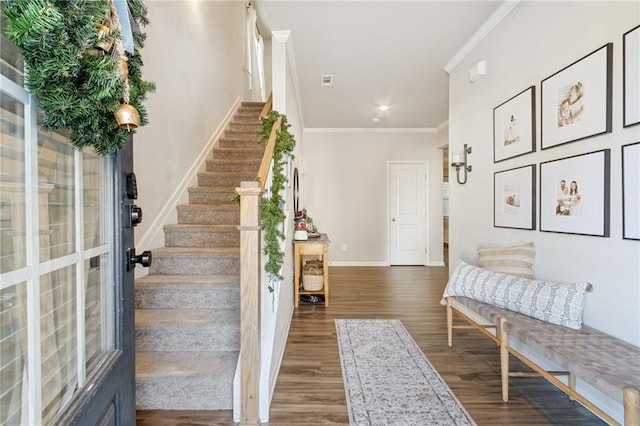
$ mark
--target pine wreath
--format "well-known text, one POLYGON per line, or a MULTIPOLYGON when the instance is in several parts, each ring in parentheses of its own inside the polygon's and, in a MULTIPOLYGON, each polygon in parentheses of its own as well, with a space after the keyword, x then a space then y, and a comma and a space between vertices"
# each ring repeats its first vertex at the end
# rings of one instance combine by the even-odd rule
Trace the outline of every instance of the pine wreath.
MULTIPOLYGON (((122 147, 128 138, 130 129, 120 128, 114 114, 123 103, 132 105, 139 113, 139 125, 148 124, 147 112, 143 104, 148 92, 156 90, 154 83, 142 80, 141 69, 143 64, 139 51, 144 45, 146 35, 139 31, 133 31, 134 55, 123 51, 120 26, 113 0, 4 0, 3 12, 8 21, 6 34, 17 46, 25 61, 27 88, 38 97, 41 114, 39 124, 45 130, 68 129, 72 144, 78 148, 92 146, 99 155, 109 154, 122 147)), ((146 7, 141 0, 127 0, 133 28, 148 24, 146 7)), ((120 19, 130 19, 126 15, 120 19)))

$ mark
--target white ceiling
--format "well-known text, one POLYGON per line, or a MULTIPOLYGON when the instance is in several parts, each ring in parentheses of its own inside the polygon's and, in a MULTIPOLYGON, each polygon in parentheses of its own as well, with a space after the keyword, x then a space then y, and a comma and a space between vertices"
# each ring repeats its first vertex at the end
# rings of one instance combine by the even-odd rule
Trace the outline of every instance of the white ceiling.
POLYGON ((293 49, 305 128, 436 128, 448 119, 448 75, 443 68, 487 19, 501 5, 501 1, 320 1, 278 1, 266 0, 257 4, 263 35, 269 39, 271 31, 291 31, 290 39, 293 49), (323 74, 334 75, 333 87, 322 87, 320 83, 323 74), (376 109, 381 104, 389 104, 389 111, 382 113, 376 109), (373 117, 379 117, 379 123, 373 123, 373 117))

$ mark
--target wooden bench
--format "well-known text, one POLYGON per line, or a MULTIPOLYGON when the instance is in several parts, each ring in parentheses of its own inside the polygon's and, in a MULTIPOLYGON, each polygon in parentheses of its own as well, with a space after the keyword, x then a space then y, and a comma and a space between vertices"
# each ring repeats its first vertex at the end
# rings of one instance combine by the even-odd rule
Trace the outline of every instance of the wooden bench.
POLYGON ((576 377, 624 406, 624 426, 640 426, 640 348, 589 327, 585 326, 577 330, 539 320, 511 311, 464 297, 456 296, 446 297, 447 315, 448 347, 452 347, 453 328, 476 328, 498 344, 500 353, 502 389, 502 397, 505 402, 509 400, 509 377, 517 376, 522 377, 534 375, 543 377, 558 387, 607 422, 614 425, 620 424, 575 389, 576 377), (514 346, 523 346, 561 367, 562 371, 548 371, 515 348, 514 346), (509 371, 509 354, 513 355, 535 371, 517 373, 509 371), (470 322, 470 326, 453 326, 453 312, 470 322), (482 323, 470 318, 469 311, 487 321, 482 323), (562 375, 568 376, 567 383, 557 378, 562 375))

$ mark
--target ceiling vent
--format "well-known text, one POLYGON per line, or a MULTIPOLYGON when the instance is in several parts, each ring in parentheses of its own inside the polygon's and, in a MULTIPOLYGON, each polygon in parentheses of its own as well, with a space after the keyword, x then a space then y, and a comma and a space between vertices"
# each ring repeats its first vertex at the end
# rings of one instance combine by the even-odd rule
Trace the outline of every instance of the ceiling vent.
POLYGON ((332 75, 322 75, 321 78, 321 86, 332 86, 334 76, 332 75))

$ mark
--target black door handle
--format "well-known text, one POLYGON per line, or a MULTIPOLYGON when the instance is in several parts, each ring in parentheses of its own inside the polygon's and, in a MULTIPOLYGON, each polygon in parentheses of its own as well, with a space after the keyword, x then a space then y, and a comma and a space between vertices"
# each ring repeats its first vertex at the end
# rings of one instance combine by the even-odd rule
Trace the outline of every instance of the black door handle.
POLYGON ((141 254, 137 255, 136 254, 135 248, 130 248, 127 252, 127 271, 134 269, 137 263, 141 264, 143 267, 147 267, 151 266, 152 262, 152 252, 147 250, 142 252, 141 254))

